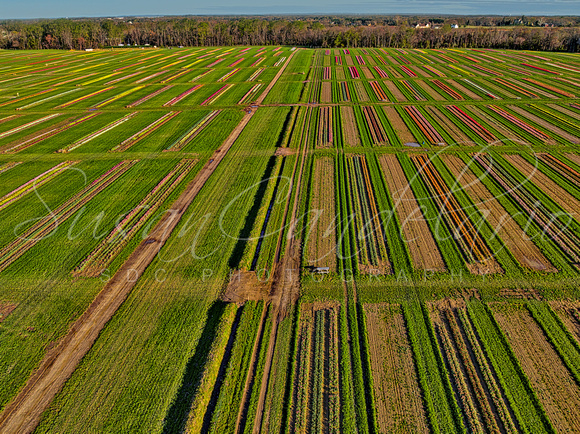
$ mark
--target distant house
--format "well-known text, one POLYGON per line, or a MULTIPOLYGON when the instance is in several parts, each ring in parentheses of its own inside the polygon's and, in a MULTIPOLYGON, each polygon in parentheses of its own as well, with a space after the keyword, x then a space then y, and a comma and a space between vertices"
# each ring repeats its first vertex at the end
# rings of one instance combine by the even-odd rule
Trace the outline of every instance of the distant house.
POLYGON ((418 29, 426 28, 430 28, 432 24, 428 23, 425 24, 419 23, 414 27, 418 29))
POLYGON ((451 27, 452 28, 456 29, 460 27, 459 26, 458 24, 452 24, 451 27))
POLYGON ((93 48, 86 48, 85 51, 90 52, 94 51, 93 50, 93 48))

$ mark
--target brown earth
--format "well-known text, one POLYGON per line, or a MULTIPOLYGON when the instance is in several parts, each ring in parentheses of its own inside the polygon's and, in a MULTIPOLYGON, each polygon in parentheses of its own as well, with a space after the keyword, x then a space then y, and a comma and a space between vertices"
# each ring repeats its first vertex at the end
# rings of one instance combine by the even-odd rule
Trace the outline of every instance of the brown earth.
POLYGON ((226 289, 221 298, 223 301, 235 303, 239 305, 251 300, 260 301, 266 300, 268 297, 268 286, 266 282, 261 282, 258 277, 255 271, 251 271, 233 270, 230 276, 230 280, 226 289))
POLYGON ((369 97, 364 86, 362 82, 358 81, 354 82, 354 87, 357 94, 358 100, 362 102, 366 102, 369 101, 369 97))
MULTIPOLYGON (((486 113, 482 112, 477 106, 467 106, 466 108, 472 112, 476 116, 483 120, 493 128, 508 139, 515 141, 519 143, 526 143, 528 142, 512 130, 508 129, 502 124, 494 119, 486 113)), ((494 134, 493 132, 490 133, 494 134)))
POLYGON ((419 85, 420 88, 424 91, 436 101, 444 101, 445 99, 442 95, 437 92, 423 80, 416 80, 415 83, 419 85))
POLYGON ((391 154, 385 154, 380 157, 380 161, 388 188, 393 200, 393 206, 397 213, 402 231, 401 237, 409 250, 415 269, 445 272, 446 267, 433 236, 402 169, 395 155, 391 154))
MULTIPOLYGON (((167 213, 152 230, 149 237, 138 246, 101 291, 87 309, 73 324, 64 338, 47 352, 36 371, 32 374, 24 388, 18 394, 4 409, 0 416, 0 432, 21 433, 31 433, 38 423, 42 414, 73 372, 80 361, 90 349, 107 322, 111 319, 137 282, 136 276, 141 276, 147 267, 155 258, 181 219, 188 207, 237 139, 256 111, 254 110, 246 114, 225 141, 213 154, 211 158, 172 205, 173 213, 167 213)), ((277 74, 257 100, 257 104, 261 103, 282 74, 297 51, 293 51, 277 74)))
POLYGON ((549 342, 542 330, 525 308, 513 304, 491 303, 490 306, 496 319, 503 330, 511 347, 515 353, 523 370, 535 391, 549 418, 558 432, 580 432, 580 391, 569 371, 564 365, 560 357, 549 342))
POLYGON ((332 82, 327 81, 322 82, 321 99, 321 103, 332 103, 332 82))
POLYGON ((447 84, 452 86, 450 87, 455 87, 458 91, 462 93, 472 100, 482 100, 482 97, 466 88, 455 80, 447 80, 447 84))
POLYGON ((382 433, 398 433, 419 432, 428 433, 429 429, 419 385, 415 370, 412 352, 402 312, 399 305, 383 304, 365 304, 364 308, 368 333, 371 367, 373 378, 373 386, 378 418, 378 430, 382 433))
POLYGON ((492 227, 495 233, 503 242, 518 262, 524 267, 536 271, 558 272, 542 253, 495 197, 461 159, 453 155, 443 155, 442 158, 460 186, 471 198, 474 204, 492 227))
POLYGON ((398 88, 392 81, 388 80, 383 82, 391 93, 395 98, 398 101, 402 102, 406 102, 408 100, 407 99, 398 88))
POLYGON ((372 71, 367 67, 365 66, 361 66, 360 68, 362 71, 366 79, 374 79, 374 75, 372 71))
POLYGON ((340 108, 342 128, 343 128, 344 140, 345 145, 352 147, 359 146, 361 144, 357 125, 354 113, 352 107, 348 106, 341 106, 340 108))
POLYGON ((330 267, 331 272, 336 270, 336 242, 334 190, 334 161, 332 157, 321 157, 316 159, 314 171, 314 181, 312 189, 312 202, 310 211, 317 210, 320 214, 313 225, 309 227, 306 236, 306 243, 308 246, 308 257, 307 262, 311 265, 317 267, 330 267))
POLYGON ((394 107, 390 106, 384 106, 383 108, 386 114, 388 119, 400 140, 402 144, 416 142, 416 139, 398 113, 394 107))
POLYGON ((550 305, 576 340, 580 346, 580 302, 573 300, 564 300, 562 301, 549 301, 550 305))

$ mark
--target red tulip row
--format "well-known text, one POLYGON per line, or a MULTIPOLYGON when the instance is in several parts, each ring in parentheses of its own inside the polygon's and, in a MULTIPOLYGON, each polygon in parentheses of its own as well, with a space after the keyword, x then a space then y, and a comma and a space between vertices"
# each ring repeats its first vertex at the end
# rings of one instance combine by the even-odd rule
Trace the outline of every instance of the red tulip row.
POLYGON ((372 140, 374 144, 389 143, 388 138, 380 121, 374 107, 372 106, 364 106, 363 109, 363 113, 366 121, 369 128, 372 140))
POLYGON ((409 68, 403 65, 399 67, 404 73, 410 77, 417 77, 417 74, 409 68))
POLYGON ((331 68, 329 67, 325 67, 323 71, 323 80, 330 80, 331 78, 331 68))
POLYGON ((375 66, 374 68, 377 73, 378 73, 381 78, 389 78, 389 76, 386 71, 384 71, 381 67, 375 66))
POLYGON ((454 99, 459 100, 464 100, 463 96, 454 90, 449 86, 439 80, 433 80, 432 83, 434 84, 454 99))
POLYGON ((356 67, 352 66, 351 65, 348 69, 350 73, 352 78, 355 79, 361 78, 360 77, 359 73, 356 67))
POLYGON ((458 118, 462 123, 466 125, 484 140, 488 143, 493 142, 497 140, 493 134, 474 119, 457 106, 447 106, 446 108, 458 118))
POLYGON ((501 72, 493 70, 489 68, 479 65, 470 65, 471 68, 479 70, 494 76, 503 76, 503 74, 501 72))
POLYGON ((440 143, 444 143, 444 139, 439 133, 418 110, 415 106, 404 106, 404 109, 427 138, 430 143, 436 144, 440 143))
POLYGON ((178 115, 181 112, 168 112, 153 122, 149 125, 125 140, 123 142, 111 149, 111 152, 121 152, 125 151, 138 142, 147 136, 178 115))
POLYGON ((365 65, 366 63, 363 57, 359 55, 357 55, 355 56, 357 61, 359 65, 365 65))
POLYGON ((126 160, 119 163, 84 188, 64 203, 58 207, 51 213, 39 220, 19 237, 15 238, 12 242, 0 250, 0 272, 4 270, 40 241, 49 236, 58 229, 58 225, 63 223, 82 208, 101 192, 115 181, 135 164, 139 160, 126 160))
POLYGON ((251 65, 249 66, 254 67, 255 67, 259 65, 261 63, 267 58, 263 57, 262 57, 257 60, 251 65))
POLYGON ((556 75, 560 75, 560 73, 550 70, 533 65, 526 63, 521 63, 521 65, 531 68, 535 69, 552 74, 556 75))
POLYGON ((573 98, 576 96, 575 95, 568 92, 562 90, 558 88, 541 82, 533 79, 527 78, 523 78, 523 80, 527 81, 543 88, 559 94, 569 98, 573 98))
POLYGON ((350 94, 347 82, 340 82, 341 91, 343 99, 343 101, 351 101, 350 94))
POLYGON ((165 107, 172 106, 179 102, 197 90, 203 86, 203 85, 199 84, 201 85, 196 85, 188 90, 173 98, 169 101, 162 105, 165 107))
POLYGON ((544 141, 551 140, 549 136, 527 123, 519 119, 497 106, 489 105, 490 109, 510 122, 518 126, 525 131, 537 138, 544 141))
MULTIPOLYGON (((76 276, 93 277, 100 275, 140 229, 144 227, 148 219, 156 213, 167 198, 191 171, 198 161, 185 159, 179 162, 145 197, 138 205, 126 215, 106 237, 101 240, 95 249, 88 254, 79 266, 75 268, 72 274, 76 276)), ((148 235, 144 231, 143 238, 148 235)))

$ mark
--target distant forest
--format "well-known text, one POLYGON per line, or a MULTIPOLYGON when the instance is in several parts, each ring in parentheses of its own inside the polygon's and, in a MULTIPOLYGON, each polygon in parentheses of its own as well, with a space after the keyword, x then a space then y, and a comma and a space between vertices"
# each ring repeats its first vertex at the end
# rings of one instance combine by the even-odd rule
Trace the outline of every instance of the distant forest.
POLYGON ((285 17, 140 17, 37 20, 13 20, 0 22, 0 49, 73 49, 102 48, 123 45, 146 45, 162 47, 193 46, 253 45, 286 45, 320 47, 333 47, 466 48, 470 47, 580 52, 580 17, 413 17, 409 16, 375 17, 340 16, 334 17, 285 17))

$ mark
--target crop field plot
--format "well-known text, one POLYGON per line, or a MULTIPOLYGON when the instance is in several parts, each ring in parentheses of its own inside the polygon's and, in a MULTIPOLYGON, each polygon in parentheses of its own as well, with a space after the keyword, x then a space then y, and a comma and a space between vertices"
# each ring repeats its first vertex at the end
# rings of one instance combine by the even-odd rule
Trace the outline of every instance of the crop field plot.
POLYGON ((308 48, 266 45, 167 49, 130 47, 90 51, 0 51, 0 432, 308 433, 511 432, 580 432, 580 112, 580 63, 570 53, 464 49, 308 48))

